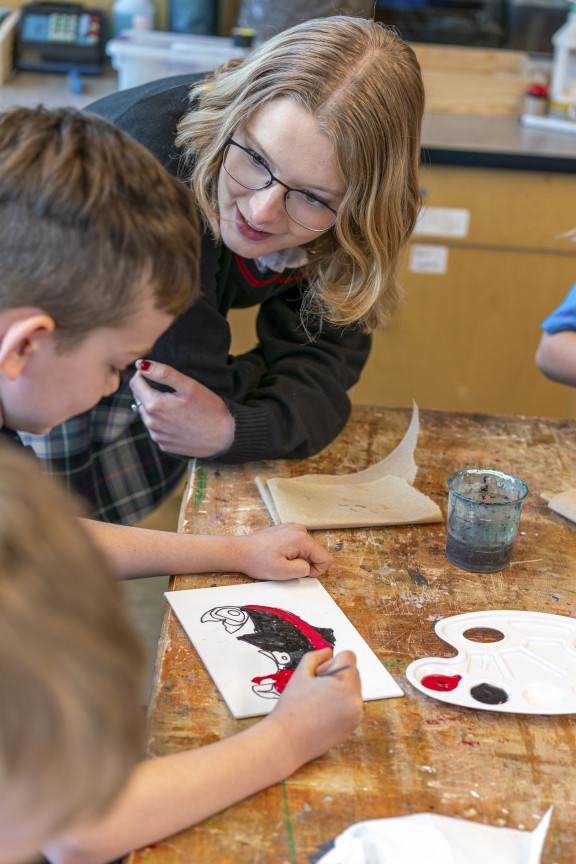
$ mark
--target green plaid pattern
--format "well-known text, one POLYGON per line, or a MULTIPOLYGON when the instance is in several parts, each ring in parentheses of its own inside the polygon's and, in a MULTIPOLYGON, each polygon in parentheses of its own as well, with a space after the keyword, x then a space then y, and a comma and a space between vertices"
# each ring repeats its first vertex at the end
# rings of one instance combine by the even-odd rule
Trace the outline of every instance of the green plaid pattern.
POLYGON ((174 491, 187 468, 188 460, 164 453, 155 445, 139 415, 131 411, 133 396, 128 383, 123 383, 115 394, 102 400, 93 410, 68 420, 47 435, 37 436, 23 432, 19 433, 23 443, 32 447, 47 473, 60 475, 71 490, 77 492, 87 501, 92 517, 102 521, 123 524, 132 524, 152 512, 174 491))

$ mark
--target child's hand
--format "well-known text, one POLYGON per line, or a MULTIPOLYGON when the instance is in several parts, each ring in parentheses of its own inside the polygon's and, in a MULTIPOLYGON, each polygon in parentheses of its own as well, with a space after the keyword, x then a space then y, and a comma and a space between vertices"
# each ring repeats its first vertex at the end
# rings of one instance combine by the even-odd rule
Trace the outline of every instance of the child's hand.
POLYGON ((255 579, 266 580, 286 580, 310 576, 316 577, 322 575, 332 563, 333 559, 329 552, 300 525, 292 523, 287 523, 259 531, 253 534, 234 536, 234 542, 238 548, 238 570, 255 579))
POLYGON ((293 762, 287 767, 291 771, 322 754, 340 742, 356 728, 362 719, 363 707, 360 681, 355 654, 350 651, 342 651, 331 660, 330 648, 305 654, 291 678, 278 703, 267 719, 280 723, 283 727, 288 757, 293 762), (328 677, 317 677, 317 673, 350 663, 350 667, 328 677))

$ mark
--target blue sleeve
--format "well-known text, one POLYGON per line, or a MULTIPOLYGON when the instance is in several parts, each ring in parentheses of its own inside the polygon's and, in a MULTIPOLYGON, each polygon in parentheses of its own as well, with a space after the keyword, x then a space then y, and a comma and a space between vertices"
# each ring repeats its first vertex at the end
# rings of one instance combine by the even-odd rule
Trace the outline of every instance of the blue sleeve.
POLYGON ((541 326, 543 330, 550 334, 557 333, 563 331, 576 331, 576 282, 570 290, 567 296, 557 308, 542 322, 541 326))

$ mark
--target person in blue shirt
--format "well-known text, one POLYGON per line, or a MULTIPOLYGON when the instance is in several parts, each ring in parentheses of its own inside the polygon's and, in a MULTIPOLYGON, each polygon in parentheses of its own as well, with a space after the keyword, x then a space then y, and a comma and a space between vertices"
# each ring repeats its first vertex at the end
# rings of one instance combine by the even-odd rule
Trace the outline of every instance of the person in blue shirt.
POLYGON ((576 283, 574 283, 567 296, 562 302, 542 323, 543 334, 534 360, 541 372, 553 381, 570 386, 576 386, 576 283))

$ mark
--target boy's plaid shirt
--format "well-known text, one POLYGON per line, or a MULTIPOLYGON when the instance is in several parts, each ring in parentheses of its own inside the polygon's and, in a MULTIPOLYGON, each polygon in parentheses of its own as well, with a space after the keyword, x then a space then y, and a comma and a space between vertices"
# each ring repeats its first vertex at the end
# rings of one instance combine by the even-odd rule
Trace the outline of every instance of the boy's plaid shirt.
POLYGON ((58 427, 48 436, 37 436, 22 432, 18 433, 24 444, 32 446, 47 473, 61 475, 68 487, 82 495, 90 508, 92 517, 103 521, 131 525, 154 510, 174 490, 187 468, 188 460, 164 453, 152 441, 140 416, 131 411, 133 396, 128 383, 123 383, 115 394, 105 399, 93 410, 77 416, 58 427))

